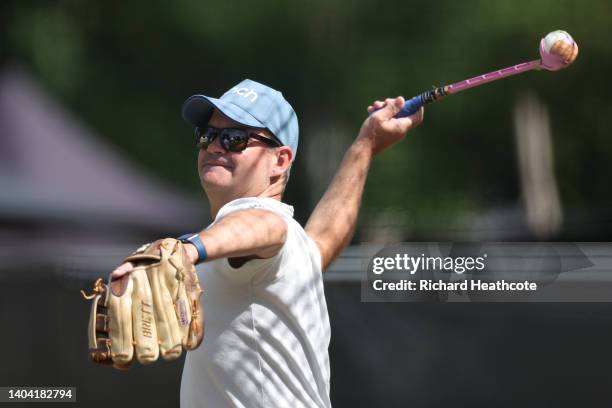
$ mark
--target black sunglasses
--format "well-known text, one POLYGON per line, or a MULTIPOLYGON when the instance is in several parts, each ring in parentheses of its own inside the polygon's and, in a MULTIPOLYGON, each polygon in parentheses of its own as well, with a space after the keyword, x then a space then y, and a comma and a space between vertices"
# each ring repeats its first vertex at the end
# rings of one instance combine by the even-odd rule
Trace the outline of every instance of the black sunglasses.
POLYGON ((279 147, 282 145, 276 140, 265 137, 248 130, 237 128, 216 128, 209 126, 205 127, 195 127, 196 146, 202 149, 207 149, 217 137, 220 137, 221 146, 227 151, 238 152, 245 150, 247 146, 249 138, 252 138, 263 142, 271 147, 279 147))

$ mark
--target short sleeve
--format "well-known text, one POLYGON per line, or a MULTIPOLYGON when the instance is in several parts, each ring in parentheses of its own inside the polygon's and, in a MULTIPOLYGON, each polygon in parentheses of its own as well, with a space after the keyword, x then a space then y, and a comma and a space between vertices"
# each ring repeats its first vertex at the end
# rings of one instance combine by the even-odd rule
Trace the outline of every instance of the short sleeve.
MULTIPOLYGON (((258 282, 276 279, 279 276, 281 261, 288 246, 288 242, 295 239, 290 231, 287 235, 287 239, 277 254, 269 258, 253 259, 248 261, 243 265, 237 268, 231 266, 227 258, 222 260, 224 266, 221 270, 226 279, 235 284, 241 285, 246 284, 254 280, 258 282)), ((234 200, 222 207, 218 213, 212 225, 218 222, 223 218, 232 213, 239 211, 251 209, 260 209, 270 211, 282 217, 287 223, 289 230, 293 225, 293 208, 276 200, 268 198, 257 198, 253 197, 234 200)))

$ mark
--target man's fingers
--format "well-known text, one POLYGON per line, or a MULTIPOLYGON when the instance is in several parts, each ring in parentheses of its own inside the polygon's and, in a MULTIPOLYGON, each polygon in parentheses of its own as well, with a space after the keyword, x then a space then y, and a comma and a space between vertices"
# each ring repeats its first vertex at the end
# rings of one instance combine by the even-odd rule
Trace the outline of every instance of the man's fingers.
POLYGON ((411 127, 413 127, 417 126, 422 123, 424 116, 424 107, 421 107, 418 111, 411 115, 407 117, 407 118, 411 119, 412 123, 411 127))
POLYGON ((387 120, 393 118, 401 109, 404 105, 405 101, 403 97, 399 96, 395 98, 387 98, 384 102, 378 101, 374 102, 373 106, 375 111, 380 111, 376 113, 381 119, 387 120))
POLYGON ((388 98, 384 101, 377 100, 367 107, 368 114, 378 111, 382 111, 379 115, 384 119, 389 119, 393 118, 400 121, 399 125, 404 127, 408 130, 410 128, 419 125, 423 120, 424 110, 421 106, 421 109, 412 115, 402 118, 394 118, 397 113, 402 109, 405 103, 405 99, 401 96, 394 98, 388 98))
POLYGON ((400 111, 403 107, 405 103, 405 99, 401 96, 397 96, 393 101, 393 106, 395 111, 396 109, 396 113, 400 111))
POLYGON ((385 106, 385 102, 378 100, 377 100, 372 103, 372 104, 368 106, 367 110, 370 114, 375 111, 379 110, 385 106))
POLYGON ((385 113, 384 117, 388 119, 393 117, 401 108, 401 107, 398 108, 396 103, 396 99, 392 98, 387 98, 385 101, 385 107, 381 110, 385 113))
POLYGON ((421 107, 417 112, 409 116, 395 119, 394 121, 397 127, 396 129, 401 132, 404 133, 413 128, 421 124, 423 120, 424 114, 424 107, 421 107))
POLYGON ((134 269, 134 264, 131 262, 127 262, 122 264, 114 270, 111 274, 111 278, 115 279, 120 277, 130 272, 134 269))

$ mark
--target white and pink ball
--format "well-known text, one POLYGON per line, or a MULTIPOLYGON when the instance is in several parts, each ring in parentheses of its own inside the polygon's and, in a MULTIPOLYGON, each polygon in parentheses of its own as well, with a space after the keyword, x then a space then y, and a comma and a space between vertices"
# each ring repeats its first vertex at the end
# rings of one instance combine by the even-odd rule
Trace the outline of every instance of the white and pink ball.
POLYGON ((574 62, 578 53, 578 46, 570 34, 562 30, 556 30, 548 34, 542 39, 540 44, 541 66, 547 70, 554 71, 562 69, 568 66, 574 62))

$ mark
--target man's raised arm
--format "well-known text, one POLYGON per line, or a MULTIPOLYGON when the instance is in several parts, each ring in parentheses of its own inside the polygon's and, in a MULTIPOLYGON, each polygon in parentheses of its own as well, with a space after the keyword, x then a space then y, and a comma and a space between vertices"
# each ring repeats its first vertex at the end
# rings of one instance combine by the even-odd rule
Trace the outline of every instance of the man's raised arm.
POLYGON ((411 116, 397 119, 392 117, 405 105, 402 97, 377 101, 372 105, 368 107, 368 112, 372 113, 364 122, 356 139, 347 151, 333 180, 311 215, 305 228, 307 233, 317 245, 321 253, 323 272, 329 266, 349 242, 353 234, 361 201, 363 190, 372 157, 403 138, 407 131, 421 123, 423 116, 423 109, 411 116))

